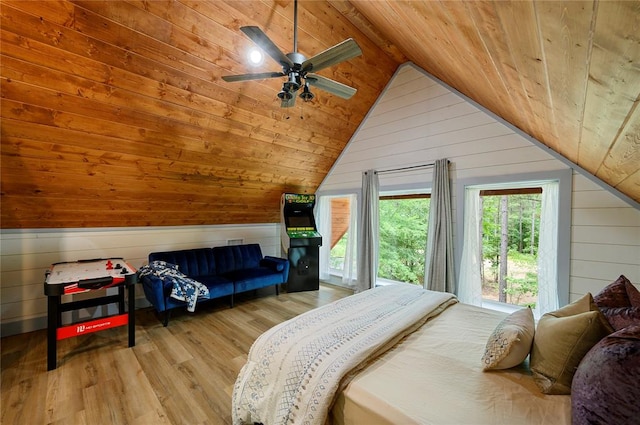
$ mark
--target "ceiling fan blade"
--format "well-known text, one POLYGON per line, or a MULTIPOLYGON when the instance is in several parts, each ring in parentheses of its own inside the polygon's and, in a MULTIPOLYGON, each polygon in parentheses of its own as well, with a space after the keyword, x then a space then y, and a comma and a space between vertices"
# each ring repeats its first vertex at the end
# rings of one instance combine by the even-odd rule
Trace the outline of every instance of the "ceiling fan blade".
POLYGON ((342 98, 347 99, 351 98, 357 91, 355 88, 348 86, 338 82, 316 74, 307 74, 305 81, 310 85, 324 90, 342 98))
POLYGON ((239 29, 266 53, 282 66, 289 68, 293 67, 293 62, 275 45, 261 29, 255 26, 244 26, 239 29))
POLYGON ((234 82, 243 81, 264 79, 273 78, 278 78, 286 75, 281 72, 264 72, 262 73, 240 74, 238 75, 222 76, 222 79, 227 82, 234 82))
POLYGON ((350 59, 361 55, 362 52, 358 44, 351 38, 346 40, 304 61, 302 67, 303 72, 316 72, 320 70, 350 59))

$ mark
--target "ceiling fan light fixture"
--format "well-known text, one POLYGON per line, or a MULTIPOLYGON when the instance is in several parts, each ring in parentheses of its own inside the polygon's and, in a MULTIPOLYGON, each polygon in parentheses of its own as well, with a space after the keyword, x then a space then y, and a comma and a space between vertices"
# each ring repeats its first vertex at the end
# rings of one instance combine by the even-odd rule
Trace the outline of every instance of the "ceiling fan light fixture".
POLYGON ((284 100, 289 100, 293 98, 293 96, 290 92, 283 89, 283 90, 278 93, 277 96, 279 99, 284 100))
POLYGON ((302 94, 301 92, 299 96, 304 102, 310 102, 315 96, 309 89, 308 83, 305 83, 302 94))
POLYGON ((283 87, 283 91, 289 92, 292 93, 297 91, 300 87, 301 81, 298 73, 294 72, 290 72, 292 73, 289 73, 288 81, 284 83, 283 87))
POLYGON ((264 62, 264 56, 262 52, 259 48, 253 47, 255 48, 250 49, 247 56, 248 56, 249 63, 253 66, 259 66, 263 64, 264 62))

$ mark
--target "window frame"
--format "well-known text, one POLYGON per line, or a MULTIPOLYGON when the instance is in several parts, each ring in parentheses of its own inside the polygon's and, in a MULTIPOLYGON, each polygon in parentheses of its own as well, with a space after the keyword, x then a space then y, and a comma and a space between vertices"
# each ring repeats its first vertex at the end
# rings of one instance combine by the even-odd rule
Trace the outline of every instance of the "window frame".
POLYGON ((569 299, 571 228, 572 169, 567 169, 550 171, 480 177, 461 179, 456 182, 456 241, 454 253, 456 268, 456 288, 459 288, 460 271, 464 238, 464 216, 465 208, 464 201, 466 188, 487 189, 493 189, 511 187, 533 187, 549 181, 558 181, 558 223, 557 246, 557 276, 558 302, 561 307, 569 303, 569 299))

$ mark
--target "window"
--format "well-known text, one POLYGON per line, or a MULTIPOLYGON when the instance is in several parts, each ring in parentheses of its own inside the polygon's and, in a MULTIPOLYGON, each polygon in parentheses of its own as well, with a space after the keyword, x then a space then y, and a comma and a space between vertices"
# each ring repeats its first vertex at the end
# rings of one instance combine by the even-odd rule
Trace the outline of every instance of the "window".
POLYGON ((410 195, 392 195, 379 197, 379 222, 380 230, 379 234, 378 271, 378 278, 386 280, 404 282, 423 285, 425 270, 425 255, 430 198, 430 194, 412 194, 410 195))
POLYGON ((344 195, 322 196, 317 197, 316 222, 319 232, 322 236, 324 242, 320 248, 320 279, 335 284, 346 286, 351 286, 356 277, 356 233, 357 203, 355 194, 348 194, 344 195))
MULTIPOLYGON (((463 302, 492 308, 505 309, 508 304, 499 301, 513 302, 520 305, 536 303, 534 313, 538 316, 568 303, 569 290, 570 235, 571 229, 571 169, 512 176, 499 176, 457 181, 457 252, 457 296, 463 302), (505 244, 491 243, 489 239, 495 232, 487 223, 493 219, 493 227, 497 226, 495 215, 480 212, 486 210, 484 204, 492 202, 503 202, 504 198, 506 202, 505 225, 499 228, 510 229, 504 236, 505 244), (506 283, 493 289, 495 301, 486 301, 487 284, 483 289, 483 276, 488 276, 486 266, 497 266, 501 256, 506 257, 507 273, 503 271, 506 283), (535 264, 537 276, 530 270, 510 277, 508 273, 510 261, 514 263, 512 269, 516 269, 515 260, 522 260, 527 250, 524 246, 528 247, 529 257, 532 249, 536 257, 535 264), (537 203, 535 193, 542 189, 539 202, 540 207, 529 205, 529 218, 525 219, 525 210, 522 220, 523 228, 520 232, 520 211, 515 196, 522 196, 529 200, 522 202, 523 211, 528 202, 537 203), (487 252, 491 249, 483 245, 501 246, 507 253, 487 252), (508 210, 510 201, 517 210, 508 210), (523 246, 520 250, 520 236, 523 246), (531 281, 537 280, 537 287, 531 281)), ((487 206, 487 209, 501 209, 487 206)), ((530 264, 530 257, 525 263, 530 264)))
POLYGON ((480 246, 481 257, 480 272, 482 283, 482 299, 535 308, 537 300, 538 288, 537 254, 538 249, 542 187, 520 189, 480 190, 479 211, 482 215, 480 246))
MULTIPOLYGON (((430 195, 425 193, 400 194, 396 193, 379 196, 380 228, 378 278, 379 283, 404 282, 422 285, 424 280, 425 255, 430 195)), ((357 267, 356 260, 356 224, 357 212, 355 195, 327 195, 318 197, 318 208, 316 212, 318 229, 323 238, 323 243, 320 254, 320 278, 331 283, 350 286, 356 278, 357 267)))
POLYGON ((342 276, 345 266, 345 261, 347 250, 347 246, 350 239, 350 226, 351 206, 349 197, 335 197, 330 199, 331 205, 331 234, 324 236, 330 241, 329 268, 331 274, 342 276))

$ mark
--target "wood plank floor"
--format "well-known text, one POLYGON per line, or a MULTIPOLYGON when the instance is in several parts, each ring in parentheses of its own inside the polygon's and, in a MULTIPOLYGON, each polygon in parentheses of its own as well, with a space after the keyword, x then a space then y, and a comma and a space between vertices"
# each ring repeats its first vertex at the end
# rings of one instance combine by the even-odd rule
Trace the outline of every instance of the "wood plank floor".
POLYGON ((126 326, 59 341, 58 346, 58 369, 46 372, 46 330, 1 338, 1 423, 5 425, 16 424, 141 424, 231 424, 231 397, 236 377, 254 340, 263 332, 275 325, 299 314, 351 294, 348 290, 322 284, 319 291, 274 294, 273 288, 238 296, 235 307, 230 309, 224 299, 198 305, 196 313, 178 312, 172 318, 168 327, 164 328, 152 308, 136 310, 136 346, 128 349, 126 326))

